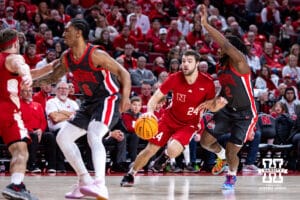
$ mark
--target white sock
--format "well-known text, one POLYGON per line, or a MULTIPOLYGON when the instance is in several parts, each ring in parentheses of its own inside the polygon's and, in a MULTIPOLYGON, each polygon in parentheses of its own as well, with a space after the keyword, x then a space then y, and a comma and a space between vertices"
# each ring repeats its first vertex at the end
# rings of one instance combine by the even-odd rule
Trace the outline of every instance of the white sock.
POLYGON ((137 171, 134 170, 133 167, 131 167, 128 173, 129 174, 133 175, 134 177, 136 175, 137 171))
POLYGON ((105 179, 106 159, 106 150, 102 142, 102 139, 104 135, 109 131, 108 127, 101 122, 93 120, 90 124, 89 123, 87 137, 89 145, 91 149, 92 155, 93 164, 95 171, 95 180, 97 181, 101 181, 104 185, 105 183, 105 179))
POLYGON ((93 181, 88 172, 82 159, 80 151, 78 147, 75 143, 76 139, 82 136, 86 133, 86 131, 75 126, 67 122, 64 127, 62 127, 58 134, 56 139, 58 144, 64 155, 67 160, 73 168, 79 178, 79 182, 82 184, 91 184, 93 181))
POLYGON ((216 153, 216 154, 218 157, 219 158, 223 160, 227 159, 226 158, 226 154, 224 153, 226 153, 224 148, 222 147, 220 152, 216 153))
POLYGON ((174 158, 170 158, 170 162, 172 165, 176 163, 176 159, 174 158))
POLYGON ((186 166, 187 165, 190 163, 190 152, 189 145, 186 145, 184 150, 183 153, 186 166))
POLYGON ((236 176, 237 172, 235 171, 228 170, 228 174, 227 172, 228 175, 236 176))
POLYGON ((12 174, 11 177, 11 183, 18 185, 21 184, 22 180, 23 182, 24 177, 24 173, 16 173, 16 172, 12 174))

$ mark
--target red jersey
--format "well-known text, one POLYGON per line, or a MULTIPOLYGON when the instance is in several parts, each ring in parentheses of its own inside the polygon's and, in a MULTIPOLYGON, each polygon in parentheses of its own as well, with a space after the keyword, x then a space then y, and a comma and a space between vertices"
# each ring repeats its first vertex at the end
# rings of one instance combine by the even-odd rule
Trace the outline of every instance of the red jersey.
POLYGON ((186 81, 184 76, 182 72, 178 72, 170 75, 166 80, 160 87, 160 89, 163 94, 167 94, 170 91, 172 91, 172 101, 171 105, 167 108, 165 113, 171 117, 175 123, 181 124, 185 124, 198 125, 200 117, 200 112, 196 108, 202 103, 207 100, 211 99, 215 97, 215 88, 213 80, 209 75, 199 72, 197 79, 193 84, 188 84, 186 81))
POLYGON ((52 96, 51 96, 42 91, 40 91, 38 92, 33 95, 33 101, 37 102, 41 104, 43 109, 45 110, 47 100, 48 100, 54 97, 52 96))
POLYGON ((136 120, 137 120, 141 113, 135 114, 131 111, 129 109, 129 111, 122 113, 121 117, 125 127, 127 131, 131 133, 135 133, 135 128, 134 130, 136 120))
POLYGON ((43 110, 41 103, 31 101, 33 102, 28 103, 23 100, 21 100, 21 106, 22 118, 24 122, 25 127, 27 128, 29 132, 31 132, 37 129, 41 129, 43 132, 45 131, 47 127, 47 123, 44 112, 44 108, 43 110))
MULTIPOLYGON (((21 78, 18 74, 13 73, 7 70, 6 66, 5 65, 6 57, 10 55, 9 53, 0 53, 0 97, 0 101, 12 101, 10 97, 12 93, 19 97, 21 78)), ((18 105, 17 105, 18 107, 20 106, 18 105)))

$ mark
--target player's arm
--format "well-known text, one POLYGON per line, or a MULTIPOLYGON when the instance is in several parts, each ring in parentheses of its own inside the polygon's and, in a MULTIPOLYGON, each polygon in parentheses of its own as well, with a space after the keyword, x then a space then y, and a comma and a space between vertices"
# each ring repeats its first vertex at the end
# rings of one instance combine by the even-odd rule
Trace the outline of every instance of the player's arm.
POLYGON ((112 73, 116 75, 118 79, 122 86, 121 89, 121 94, 122 96, 120 104, 120 112, 124 112, 125 111, 129 108, 130 104, 130 100, 129 98, 131 90, 131 81, 129 72, 121 65, 105 52, 97 49, 98 50, 93 51, 92 55, 92 59, 94 66, 108 70, 112 73))
POLYGON ((154 92, 154 93, 149 100, 147 104, 147 113, 145 113, 146 115, 151 116, 156 118, 154 114, 155 109, 157 104, 163 99, 165 95, 163 94, 159 88, 154 92))
POLYGON ((28 65, 26 63, 22 55, 12 54, 8 56, 7 57, 5 63, 7 70, 13 73, 15 73, 22 77, 22 84, 27 86, 31 86, 32 84, 32 78, 30 73, 30 69, 28 65))
POLYGON ((250 72, 250 69, 247 63, 245 56, 234 46, 225 38, 223 34, 222 34, 216 29, 210 25, 207 21, 207 9, 205 5, 201 5, 200 10, 201 19, 201 23, 203 26, 208 32, 213 39, 222 49, 227 55, 229 55, 232 60, 236 63, 237 63, 237 66, 233 66, 242 74, 246 74, 250 72))
POLYGON ((51 84, 59 82, 59 81, 63 75, 64 76, 66 73, 67 72, 65 63, 64 62, 64 58, 62 55, 61 58, 55 60, 41 68, 31 70, 30 72, 31 72, 34 82, 33 81, 33 86, 36 87, 40 86, 42 83, 51 84))
POLYGON ((218 96, 220 97, 216 97, 212 99, 206 101, 199 105, 198 109, 203 110, 201 109, 206 109, 211 111, 212 112, 216 112, 223 108, 228 102, 224 97, 218 96))

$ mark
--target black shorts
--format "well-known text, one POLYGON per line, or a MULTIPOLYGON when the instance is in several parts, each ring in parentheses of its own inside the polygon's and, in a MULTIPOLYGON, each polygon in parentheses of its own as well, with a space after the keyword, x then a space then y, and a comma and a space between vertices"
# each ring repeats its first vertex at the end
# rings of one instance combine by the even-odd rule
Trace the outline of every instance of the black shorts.
POLYGON ((213 115, 213 116, 208 122, 204 117, 205 126, 206 124, 206 130, 212 135, 216 138, 217 138, 221 135, 229 133, 231 133, 229 140, 231 142, 238 145, 243 145, 246 140, 248 134, 250 134, 255 126, 256 122, 256 120, 251 109, 248 109, 240 111, 235 111, 229 108, 225 107, 213 115))
POLYGON ((83 102, 80 107, 79 111, 77 111, 75 116, 74 119, 69 122, 74 125, 83 129, 87 130, 90 122, 95 119, 95 120, 103 123, 103 124, 107 125, 110 130, 118 121, 120 117, 119 108, 119 103, 120 99, 118 95, 114 95, 99 99, 93 102, 89 101, 90 102, 83 102))

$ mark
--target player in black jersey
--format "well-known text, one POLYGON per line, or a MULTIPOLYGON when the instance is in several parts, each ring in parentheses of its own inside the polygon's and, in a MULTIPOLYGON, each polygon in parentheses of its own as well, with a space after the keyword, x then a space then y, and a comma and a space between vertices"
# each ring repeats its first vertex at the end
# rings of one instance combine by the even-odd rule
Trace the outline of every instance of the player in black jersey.
MULTIPOLYGON (((221 62, 221 68, 218 73, 218 78, 222 86, 221 94, 229 103, 221 110, 214 114, 215 127, 212 129, 207 129, 203 134, 200 142, 203 147, 217 154, 218 158, 212 172, 216 174, 224 171, 226 161, 229 167, 225 182, 223 185, 223 189, 233 189, 236 181, 236 175, 239 162, 238 153, 245 142, 250 139, 257 120, 257 115, 251 82, 251 71, 247 63, 246 58, 247 51, 246 47, 240 39, 235 36, 226 36, 226 38, 217 30, 207 23, 207 8, 202 4, 199 11, 201 16, 201 21, 202 25, 213 39, 220 46, 222 55, 221 62), (217 141, 218 135, 226 133, 231 133, 231 137, 226 145, 226 149, 225 151, 217 141)), ((206 108, 210 102, 207 102, 201 105, 202 108, 206 108)))
POLYGON ((57 136, 57 141, 66 158, 78 175, 79 181, 72 191, 66 194, 65 198, 81 198, 85 196, 92 196, 98 199, 108 199, 108 192, 105 183, 105 175, 106 153, 105 148, 102 143, 102 138, 107 132, 118 121, 120 113, 128 109, 130 104, 129 98, 131 87, 131 83, 130 76, 126 69, 119 64, 105 52, 86 42, 89 32, 89 26, 85 20, 81 19, 72 19, 66 26, 63 36, 65 43, 70 47, 62 55, 59 62, 55 66, 54 71, 37 82, 54 82, 67 72, 71 72, 84 98, 79 110, 76 114, 59 132, 57 136), (92 152, 92 156, 95 173, 95 180, 90 176, 82 160, 79 149, 74 141, 87 133, 88 142, 92 152))

